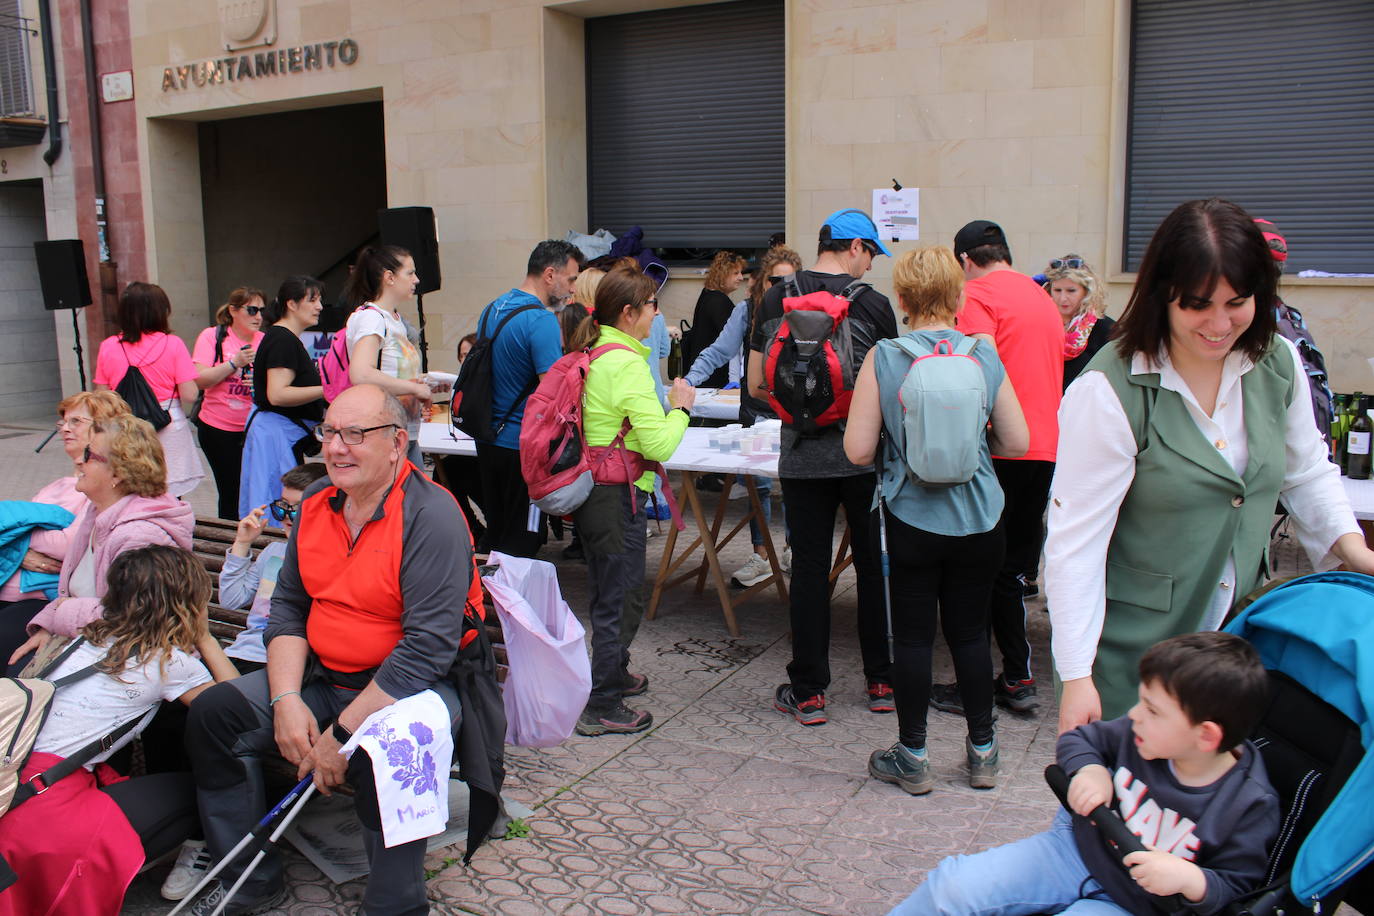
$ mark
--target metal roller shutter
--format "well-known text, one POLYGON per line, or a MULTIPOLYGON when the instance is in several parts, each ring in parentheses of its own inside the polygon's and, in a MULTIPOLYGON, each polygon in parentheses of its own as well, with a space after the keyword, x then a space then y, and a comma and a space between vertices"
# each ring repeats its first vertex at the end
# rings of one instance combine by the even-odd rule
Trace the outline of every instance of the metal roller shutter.
POLYGON ((1134 271, 1155 228, 1174 206, 1188 199, 1222 196, 1277 224, 1289 243, 1288 274, 1310 268, 1334 272, 1374 272, 1374 36, 1374 5, 1367 0, 1135 0, 1133 5, 1131 85, 1123 262, 1134 271))
POLYGON ((784 228, 784 100, 785 96, 784 13, 782 0, 747 0, 591 19, 586 24, 589 231, 603 227, 618 235, 634 225, 643 226, 646 243, 658 248, 764 247, 769 235, 784 228))

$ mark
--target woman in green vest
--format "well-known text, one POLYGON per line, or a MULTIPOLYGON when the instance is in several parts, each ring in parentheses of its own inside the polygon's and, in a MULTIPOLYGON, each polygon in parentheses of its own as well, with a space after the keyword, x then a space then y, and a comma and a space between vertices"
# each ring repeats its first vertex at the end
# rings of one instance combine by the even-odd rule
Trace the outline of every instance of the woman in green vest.
POLYGON ((655 474, 649 465, 669 459, 679 446, 687 427, 696 390, 679 378, 666 394, 671 408, 665 414, 647 360, 650 351, 643 343, 657 312, 656 283, 636 267, 618 266, 606 273, 596 286, 593 312, 585 316, 564 344, 569 353, 590 348, 592 357, 583 392, 583 431, 593 465, 594 488, 584 504, 573 513, 588 567, 592 646, 590 698, 575 728, 583 736, 635 733, 651 727, 652 714, 625 706, 624 699, 646 693, 648 677, 628 671, 629 649, 642 617, 646 556, 646 506, 653 491, 655 474), (597 450, 613 446, 623 434, 623 449, 600 460, 597 450))
POLYGON ((1060 410, 1060 444, 1050 502, 1045 587, 1053 629, 1052 649, 1062 687, 1060 732, 1096 719, 1122 716, 1136 701, 1138 660, 1149 646, 1174 634, 1221 627, 1233 603, 1264 581, 1274 507, 1281 498, 1296 524, 1299 541, 1319 570, 1342 563, 1357 571, 1374 574, 1374 555, 1365 544, 1316 425, 1296 349, 1275 333, 1278 272, 1258 226, 1240 206, 1215 198, 1184 203, 1163 220, 1142 258, 1133 291, 1113 338, 1068 390, 1060 410))

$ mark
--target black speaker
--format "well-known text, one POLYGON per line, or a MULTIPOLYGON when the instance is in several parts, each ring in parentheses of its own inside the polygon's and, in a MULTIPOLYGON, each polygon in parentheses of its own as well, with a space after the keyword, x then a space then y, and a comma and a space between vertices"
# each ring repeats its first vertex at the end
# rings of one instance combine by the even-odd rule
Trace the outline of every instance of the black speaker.
POLYGON ((37 264, 45 308, 49 310, 74 309, 90 305, 92 301, 82 241, 78 239, 39 241, 34 243, 37 264))
POLYGON ((422 294, 438 290, 441 286, 441 274, 434 211, 429 207, 414 206, 393 208, 378 211, 380 237, 382 245, 394 245, 407 249, 412 255, 419 281, 416 293, 422 294))

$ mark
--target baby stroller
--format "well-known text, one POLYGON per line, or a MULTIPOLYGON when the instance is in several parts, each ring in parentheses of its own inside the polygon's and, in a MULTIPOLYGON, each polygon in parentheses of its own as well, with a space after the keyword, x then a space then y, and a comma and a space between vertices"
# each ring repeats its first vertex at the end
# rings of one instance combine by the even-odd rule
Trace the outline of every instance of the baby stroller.
MULTIPOLYGON (((1253 736, 1279 797, 1283 816, 1264 885, 1224 911, 1235 916, 1295 916, 1333 913, 1341 901, 1374 915, 1370 862, 1374 860, 1374 819, 1368 807, 1374 797, 1374 577, 1334 571, 1308 575, 1277 586, 1256 599, 1225 627, 1255 645, 1271 678, 1270 704, 1253 736)), ((1192 912, 1167 905, 1161 911, 1192 912)))

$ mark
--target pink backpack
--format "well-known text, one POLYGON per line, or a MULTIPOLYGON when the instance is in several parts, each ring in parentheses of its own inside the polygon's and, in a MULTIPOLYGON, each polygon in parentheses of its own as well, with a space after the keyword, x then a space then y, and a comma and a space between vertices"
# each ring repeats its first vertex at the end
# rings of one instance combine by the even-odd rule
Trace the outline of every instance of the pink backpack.
POLYGON ((630 487, 634 507, 639 495, 633 483, 651 469, 663 477, 663 491, 675 524, 681 531, 684 526, 664 469, 659 462, 650 462, 624 445, 624 436, 632 428, 627 418, 610 446, 596 447, 587 446, 582 425, 582 406, 586 377, 592 361, 615 348, 632 351, 630 347, 614 343, 566 354, 552 365, 526 404, 520 437, 521 469, 533 504, 550 516, 567 516, 583 504, 596 484, 625 484, 630 487))
MULTIPOLYGON (((347 338, 347 323, 336 332, 328 351, 320 357, 317 366, 323 388, 323 397, 326 402, 331 402, 352 385, 349 372, 350 360, 347 338)), ((381 368, 382 347, 378 348, 377 369, 381 368)), ((359 310, 376 307, 371 305, 359 306, 359 310)))

